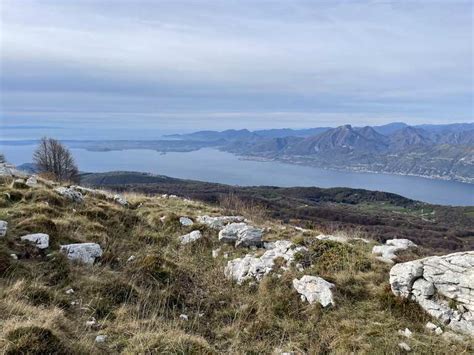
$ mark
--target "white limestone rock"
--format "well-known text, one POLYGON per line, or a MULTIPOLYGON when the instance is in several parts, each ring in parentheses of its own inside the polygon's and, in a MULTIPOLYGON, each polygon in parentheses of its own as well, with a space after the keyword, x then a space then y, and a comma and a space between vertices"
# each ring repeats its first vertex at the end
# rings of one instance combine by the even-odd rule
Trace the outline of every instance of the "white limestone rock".
POLYGON ((82 203, 83 201, 83 197, 82 193, 77 191, 72 188, 63 187, 59 187, 55 189, 56 192, 62 196, 76 203, 82 203))
POLYGON ((102 344, 100 343, 105 343, 107 339, 107 336, 105 335, 97 335, 95 339, 95 343, 102 344))
POLYGON ((206 215, 202 216, 198 216, 197 219, 198 222, 204 224, 208 225, 211 228, 219 230, 223 228, 226 224, 240 222, 244 221, 244 217, 240 216, 221 216, 213 217, 206 215))
POLYGON ((196 230, 191 232, 190 233, 179 237, 181 244, 184 245, 195 241, 203 237, 200 231, 198 230, 196 230))
POLYGON ((283 258, 286 262, 287 265, 294 261, 295 255, 300 252, 306 252, 307 248, 300 246, 296 246, 289 241, 285 240, 274 242, 274 248, 266 251, 264 254, 258 257, 248 254, 242 258, 235 259, 228 262, 224 272, 226 277, 235 281, 240 284, 247 280, 253 279, 260 280, 274 268, 274 260, 278 258, 283 258))
POLYGON ((245 223, 241 222, 242 223, 232 223, 225 226, 219 233, 219 241, 227 243, 235 243, 235 247, 242 246, 246 247, 255 246, 262 246, 262 240, 263 230, 249 225, 245 223))
POLYGON ((378 259, 384 262, 388 263, 392 263, 396 257, 396 252, 408 249, 408 248, 417 246, 416 244, 407 239, 392 239, 386 241, 385 245, 374 246, 372 250, 372 254, 379 255, 378 259))
POLYGON ((407 338, 411 338, 413 333, 407 328, 403 329, 405 330, 399 330, 398 333, 403 336, 407 338))
POLYGON ((320 303, 324 308, 330 305, 334 305, 333 295, 331 289, 335 287, 334 284, 328 282, 322 278, 315 276, 304 275, 301 279, 293 279, 293 285, 297 292, 302 295, 302 299, 303 298, 311 304, 315 302, 320 303))
POLYGON ((411 351, 411 347, 406 343, 404 342, 402 342, 398 344, 399 348, 407 352, 410 352, 411 351))
POLYGON ((0 163, 0 177, 15 178, 26 178, 27 174, 19 170, 17 170, 15 166, 7 163, 0 163))
POLYGON ((390 282, 392 291, 395 295, 415 300, 428 313, 454 330, 474 337, 474 251, 468 251, 439 256, 435 256, 399 264, 393 266, 390 272, 390 282), (457 304, 457 308, 453 309, 449 306, 449 302, 442 299, 454 300, 457 304), (436 297, 438 295, 443 297, 436 297))
POLYGON ((194 223, 190 218, 186 217, 180 217, 179 220, 180 224, 184 226, 190 226, 194 224, 194 223))
POLYGON ((8 229, 8 223, 6 221, 0 220, 0 237, 5 237, 8 229))
POLYGON ((120 205, 126 207, 124 206, 128 206, 128 202, 126 198, 119 194, 115 194, 113 197, 113 200, 120 205))
POLYGON ((23 241, 27 241, 33 244, 39 249, 47 249, 49 246, 49 235, 42 233, 37 233, 33 234, 29 234, 21 237, 20 239, 23 241))
POLYGON ((78 243, 74 244, 64 245, 60 247, 60 251, 66 254, 67 258, 72 261, 80 262, 88 265, 92 265, 95 262, 96 258, 101 257, 103 252, 99 244, 93 243, 78 243))
POLYGON ((37 176, 33 175, 31 176, 27 179, 25 184, 30 187, 34 187, 38 186, 37 176))

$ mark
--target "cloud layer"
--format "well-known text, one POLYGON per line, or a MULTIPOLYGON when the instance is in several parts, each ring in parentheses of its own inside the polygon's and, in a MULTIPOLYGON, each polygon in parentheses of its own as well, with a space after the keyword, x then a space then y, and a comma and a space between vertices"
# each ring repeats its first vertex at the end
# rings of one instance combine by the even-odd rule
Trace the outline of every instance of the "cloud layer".
POLYGON ((473 44, 472 4, 468 1, 141 1, 23 1, 4 0, 1 9, 1 62, 2 118, 5 122, 46 119, 77 123, 85 119, 104 124, 111 121, 125 125, 133 119, 156 126, 230 127, 313 126, 329 123, 379 123, 393 120, 447 122, 473 120, 473 44))

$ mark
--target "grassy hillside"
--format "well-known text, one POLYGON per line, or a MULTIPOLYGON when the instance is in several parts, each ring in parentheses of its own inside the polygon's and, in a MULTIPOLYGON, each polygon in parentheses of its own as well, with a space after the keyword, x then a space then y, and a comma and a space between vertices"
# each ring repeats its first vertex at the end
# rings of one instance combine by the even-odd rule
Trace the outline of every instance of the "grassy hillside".
MULTIPOLYGON (((423 328, 429 317, 414 304, 394 298, 388 284, 388 266, 374 259, 370 253, 371 244, 344 244, 316 240, 317 226, 311 231, 302 232, 259 211, 259 206, 227 204, 226 209, 184 199, 128 194, 129 206, 123 207, 107 200, 88 195, 82 204, 70 202, 47 186, 16 188, 7 180, 0 185, 0 219, 9 222, 7 236, 0 239, 0 351, 9 354, 25 353, 34 354, 197 353, 202 354, 225 353, 277 353, 281 350, 299 353, 400 353, 398 343, 407 340, 396 332, 407 327, 415 333, 409 344, 416 353, 468 353, 473 350, 469 344, 437 336, 423 328), (236 212, 232 208, 252 219, 254 224, 266 228, 265 240, 289 239, 310 249, 306 270, 300 272, 292 264, 285 270, 278 266, 259 283, 249 282, 240 286, 224 278, 224 267, 228 261, 253 251, 219 243, 216 231, 199 224, 186 228, 179 223, 179 216, 196 217, 203 214, 221 215, 236 212), (323 308, 303 302, 292 286, 292 280, 304 274, 320 276, 335 284, 335 307, 323 308), (59 245, 73 242, 97 242, 105 252, 93 267, 71 263, 58 250, 59 245), (40 232, 50 234, 50 247, 42 252, 20 240, 21 235, 40 232), (181 245, 177 238, 193 229, 200 229, 204 238, 187 245, 181 245), (108 336, 103 344, 94 342, 98 335, 108 336), (212 258, 212 249, 221 248, 218 258, 212 258), (11 254, 18 255, 18 260, 12 259, 11 254)), ((403 259, 418 258, 418 254, 406 253, 403 259)))
POLYGON ((187 197, 220 206, 235 208, 242 204, 256 206, 269 217, 305 227, 322 229, 325 233, 335 230, 359 231, 381 242, 393 238, 408 238, 421 245, 441 253, 451 251, 474 250, 474 207, 455 207, 432 205, 408 199, 392 193, 346 188, 328 188, 304 187, 284 188, 260 186, 252 187, 243 187, 173 178, 133 172, 112 172, 106 173, 85 174, 82 178, 84 184, 112 189, 119 191, 128 191, 149 194, 162 194, 167 193, 187 197))

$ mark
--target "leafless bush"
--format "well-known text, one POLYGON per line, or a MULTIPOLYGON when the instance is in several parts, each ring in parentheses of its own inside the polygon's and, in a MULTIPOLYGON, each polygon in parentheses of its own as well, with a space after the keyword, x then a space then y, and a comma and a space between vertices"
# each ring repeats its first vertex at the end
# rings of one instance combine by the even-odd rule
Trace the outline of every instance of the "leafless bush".
POLYGON ((72 155, 68 149, 58 141, 54 139, 43 137, 33 156, 33 159, 40 173, 47 174, 52 174, 57 181, 62 182, 68 181, 73 182, 77 182, 79 179, 79 171, 72 155))

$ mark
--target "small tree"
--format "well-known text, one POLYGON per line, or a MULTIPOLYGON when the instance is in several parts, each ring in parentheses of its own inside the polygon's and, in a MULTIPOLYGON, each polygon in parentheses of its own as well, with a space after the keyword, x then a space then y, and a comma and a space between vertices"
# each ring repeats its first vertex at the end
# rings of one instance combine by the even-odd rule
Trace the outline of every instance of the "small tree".
POLYGON ((39 172, 51 174, 57 181, 62 182, 68 181, 75 182, 79 181, 79 173, 77 165, 76 165, 73 157, 69 150, 57 140, 50 138, 43 137, 40 142, 33 156, 34 163, 35 163, 39 172))
POLYGON ((0 153, 0 163, 5 163, 6 161, 5 157, 3 153, 0 153))

